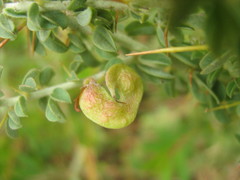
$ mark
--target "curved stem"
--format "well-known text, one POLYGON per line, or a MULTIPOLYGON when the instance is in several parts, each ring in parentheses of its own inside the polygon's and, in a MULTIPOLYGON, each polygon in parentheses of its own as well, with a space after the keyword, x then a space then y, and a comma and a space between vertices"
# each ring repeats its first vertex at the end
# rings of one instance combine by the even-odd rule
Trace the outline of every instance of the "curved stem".
MULTIPOLYGON (((65 89, 66 90, 76 88, 81 86, 83 81, 83 79, 78 80, 80 81, 72 82, 67 82, 60 84, 52 86, 42 89, 39 90, 31 93, 29 93, 29 99, 37 99, 50 95, 54 89, 59 88, 65 89)), ((17 96, 13 97, 0 99, 0 105, 3 106, 7 106, 9 107, 14 105, 18 100, 20 96, 17 96)), ((103 71, 100 72, 92 76, 91 77, 95 79, 99 79, 102 78, 105 72, 103 71)))

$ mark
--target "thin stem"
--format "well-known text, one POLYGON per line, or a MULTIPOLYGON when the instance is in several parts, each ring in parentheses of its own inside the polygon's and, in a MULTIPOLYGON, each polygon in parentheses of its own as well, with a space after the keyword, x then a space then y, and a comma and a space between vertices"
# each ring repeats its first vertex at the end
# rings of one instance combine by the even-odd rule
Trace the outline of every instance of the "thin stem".
POLYGON ((208 48, 208 46, 204 45, 199 45, 197 46, 193 46, 177 47, 173 47, 165 48, 154 50, 139 52, 126 54, 126 56, 133 56, 142 55, 149 54, 166 53, 170 53, 185 52, 190 51, 203 50, 207 50, 208 48))
MULTIPOLYGON (((81 87, 83 80, 83 79, 78 80, 80 81, 72 82, 67 82, 60 84, 45 88, 31 93, 29 93, 29 99, 37 99, 50 95, 54 89, 59 88, 65 89, 66 90, 81 87)), ((15 96, 10 98, 0 99, 0 105, 3 106, 9 106, 9 107, 14 105, 18 100, 20 96, 15 96)), ((102 71, 92 76, 91 77, 95 79, 99 79, 103 77, 104 73, 104 71, 102 71)))
POLYGON ((229 104, 221 105, 213 108, 207 109, 206 108, 206 112, 210 112, 224 109, 228 109, 232 107, 234 107, 240 105, 240 102, 239 101, 229 104))
POLYGON ((0 48, 1 48, 11 39, 5 39, 1 41, 0 44, 0 48))

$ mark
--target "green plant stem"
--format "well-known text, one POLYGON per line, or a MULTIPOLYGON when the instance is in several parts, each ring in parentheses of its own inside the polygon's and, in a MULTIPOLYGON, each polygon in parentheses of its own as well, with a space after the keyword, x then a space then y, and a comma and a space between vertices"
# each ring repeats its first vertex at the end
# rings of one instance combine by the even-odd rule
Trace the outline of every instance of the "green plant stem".
MULTIPOLYGON (((42 89, 39 90, 28 94, 28 98, 31 99, 37 99, 50 95, 54 89, 59 88, 61 88, 67 90, 75 88, 81 87, 83 80, 83 79, 78 80, 80 81, 72 82, 67 82, 60 84, 52 86, 42 89)), ((14 105, 18 100, 20 96, 17 96, 13 97, 0 99, 0 106, 6 106, 10 107, 14 105)), ((105 72, 103 71, 100 72, 92 76, 91 77, 95 79, 98 79, 102 78, 105 72)))
POLYGON ((171 53, 184 52, 200 50, 208 50, 208 46, 204 45, 196 45, 198 46, 193 46, 177 47, 171 47, 159 49, 146 51, 133 53, 126 54, 126 56, 133 56, 149 54, 167 53, 171 53))
MULTIPOLYGON (((121 10, 128 9, 128 6, 125 4, 119 2, 98 0, 89 0, 88 2, 87 0, 87 5, 89 5, 98 8, 109 9, 109 8, 117 10, 121 10)), ((41 6, 40 10, 67 10, 67 8, 70 3, 70 1, 50 1, 39 5, 41 6)), ((4 4, 4 8, 11 8, 21 12, 27 12, 32 3, 36 3, 33 1, 25 1, 21 2, 7 3, 4 4)))

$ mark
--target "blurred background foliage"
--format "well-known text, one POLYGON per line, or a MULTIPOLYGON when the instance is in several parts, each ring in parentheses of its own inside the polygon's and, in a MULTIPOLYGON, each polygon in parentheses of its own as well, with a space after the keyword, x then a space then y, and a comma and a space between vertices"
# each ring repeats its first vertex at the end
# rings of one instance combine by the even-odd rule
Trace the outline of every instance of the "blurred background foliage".
MULTIPOLYGON (((236 133, 239 132, 239 106, 227 109, 228 115, 218 111, 213 113, 205 112, 211 101, 213 108, 216 104, 215 100, 226 102, 239 101, 239 88, 229 94, 235 98, 226 97, 226 93, 219 92, 221 88, 225 88, 230 80, 239 80, 238 61, 231 59, 225 64, 215 69, 211 72, 206 73, 209 63, 202 60, 206 57, 207 51, 171 55, 171 61, 166 60, 167 67, 161 68, 173 74, 177 77, 174 81, 164 80, 141 73, 141 69, 137 68, 144 80, 145 91, 136 120, 128 127, 118 130, 110 130, 102 128, 88 120, 82 113, 75 112, 73 106, 59 104, 66 117, 66 123, 53 123, 46 120, 45 115, 39 106, 37 100, 33 100, 28 107, 28 117, 22 119, 23 128, 19 129, 19 136, 13 140, 6 136, 2 128, 0 134, 0 180, 65 180, 92 179, 121 180, 125 179, 154 180, 234 180, 240 179, 239 167, 239 144, 235 138, 236 133), (205 74, 199 77, 200 72, 205 69, 205 74), (195 76, 192 82, 191 75, 195 76)), ((214 53, 218 54, 228 49, 239 52, 239 20, 238 1, 217 0, 205 1, 190 0, 172 1, 174 7, 167 1, 136 1, 138 6, 134 5, 130 20, 121 21, 118 25, 118 31, 122 31, 151 48, 166 46, 163 36, 163 30, 169 28, 169 45, 177 46, 209 43, 214 53), (157 10, 151 7, 162 7, 166 7, 157 10), (173 14, 166 13, 170 8, 173 14), (159 21, 154 21, 157 15, 159 21)), ((47 56, 33 55, 27 39, 27 31, 22 30, 15 41, 11 41, 0 50, 0 64, 4 64, 4 71, 0 84, 5 96, 10 97, 15 95, 15 90, 28 70, 32 68, 42 69, 47 66, 54 67, 55 75, 49 85, 54 85, 65 81, 68 77, 66 69, 74 58, 75 54, 68 52, 61 54, 47 50, 47 56)), ((94 65, 77 72, 79 79, 92 75, 102 69, 94 65)), ((156 56, 150 57, 133 58, 134 66, 140 65, 150 65, 145 61, 151 59, 154 65, 156 56)), ((80 87, 69 91, 73 100, 79 93, 80 87)), ((126 53, 133 51, 130 43, 120 50, 126 53)), ((128 0, 123 3, 130 3, 128 0)))
MULTIPOLYGON (((28 107, 29 117, 22 119, 23 128, 19 129, 19 137, 15 139, 10 139, 2 131, 0 138, 0 180, 44 180, 107 179, 155 179, 172 180, 176 179, 185 180, 195 179, 200 180, 222 180, 239 178, 239 144, 233 135, 239 130, 239 121, 233 121, 229 124, 221 124, 210 114, 205 112, 192 95, 188 93, 171 99, 164 89, 160 86, 150 82, 145 82, 145 92, 138 115, 134 123, 128 127, 118 130, 110 130, 102 128, 88 120, 83 114, 75 112, 72 106, 62 106, 67 118, 66 123, 53 123, 46 120, 44 114, 39 107, 37 101, 33 101, 28 107)), ((45 66, 45 62, 54 67, 58 78, 54 79, 54 83, 66 78, 66 74, 63 70, 63 66, 69 63, 72 54, 59 55, 51 52, 45 57, 29 55, 25 35, 22 31, 17 40, 8 44, 1 51, 0 62, 5 64, 6 69, 1 84, 10 89, 19 84, 23 75, 29 68, 45 66)), ((75 89, 70 92, 72 97, 76 97, 79 90, 75 89)), ((94 69, 86 73, 91 74, 94 69)))

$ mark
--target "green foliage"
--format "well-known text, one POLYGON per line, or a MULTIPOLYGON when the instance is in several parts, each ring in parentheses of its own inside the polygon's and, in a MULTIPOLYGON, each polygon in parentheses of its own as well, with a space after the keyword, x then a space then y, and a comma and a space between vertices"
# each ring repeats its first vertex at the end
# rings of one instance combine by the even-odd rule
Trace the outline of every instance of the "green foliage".
POLYGON ((14 39, 16 38, 16 34, 14 32, 15 27, 13 21, 12 21, 4 15, 2 14, 0 14, 0 37, 3 38, 10 39, 14 39))
MULTIPOLYGON (((165 89, 170 96, 181 96, 191 92, 206 110, 211 111, 222 123, 230 122, 238 116, 237 106, 240 100, 239 95, 240 90, 239 73, 240 66, 239 59, 239 13, 236 8, 239 3, 225 0, 220 2, 212 1, 185 0, 168 2, 158 1, 133 1, 129 2, 72 0, 73 1, 48 1, 44 2, 32 1, 2 4, 0 18, 0 38, 5 39, 15 40, 20 30, 25 26, 28 33, 24 34, 29 41, 28 48, 36 59, 40 55, 42 61, 33 65, 33 69, 25 70, 27 72, 22 81, 19 85, 14 84, 15 87, 19 86, 15 98, 5 97, 4 94, 12 94, 1 85, 0 96, 1 112, 9 112, 6 118, 1 114, 1 122, 5 122, 8 134, 16 135, 15 131, 21 127, 20 119, 28 116, 27 108, 33 99, 38 99, 47 119, 54 122, 63 122, 65 118, 65 107, 62 103, 71 103, 76 96, 66 90, 75 88, 79 92, 84 79, 90 76, 100 83, 108 71, 117 64, 126 64, 139 74, 146 84, 150 82, 157 84, 165 89), (141 51, 155 49, 162 47, 170 48, 175 47, 202 45, 208 43, 210 50, 198 50, 186 52, 173 52, 158 54, 144 54, 132 57, 127 57, 123 55, 137 50, 141 51), (63 58, 60 65, 54 61, 63 58), (45 57, 49 57, 49 62, 45 61, 45 57), (23 23, 23 27, 18 25, 23 23), (64 68, 64 72, 59 70, 64 68), (60 85, 52 85, 56 83, 60 85)), ((121 91, 116 87, 109 92, 114 96, 111 100, 117 103, 121 97, 121 91)), ((0 77, 4 66, 0 65, 0 77)), ((104 96, 109 96, 108 91, 104 91, 104 96)), ((134 119, 136 115, 133 110, 134 119)), ((117 82, 118 77, 114 76, 117 82)))

